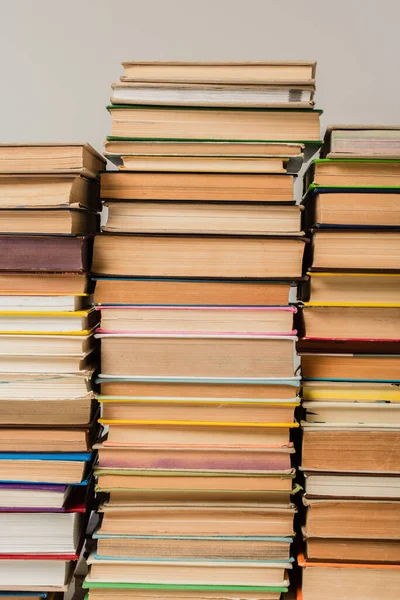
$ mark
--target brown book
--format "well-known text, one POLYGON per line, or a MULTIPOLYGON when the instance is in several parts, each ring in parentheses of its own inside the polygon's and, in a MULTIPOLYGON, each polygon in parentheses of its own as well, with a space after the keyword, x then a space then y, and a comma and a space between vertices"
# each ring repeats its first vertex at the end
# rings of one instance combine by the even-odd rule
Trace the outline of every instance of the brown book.
POLYGON ((94 394, 90 392, 80 397, 60 398, 55 390, 53 398, 36 398, 38 399, 26 398, 0 399, 0 424, 3 425, 50 425, 54 426, 75 425, 85 425, 90 423, 94 405, 94 394))
POLYGON ((137 200, 207 201, 248 202, 275 202, 294 203, 294 192, 293 187, 294 175, 270 174, 190 173, 180 172, 176 173, 150 172, 106 172, 101 175, 101 198, 107 200, 137 200))
POLYGON ((0 233, 33 234, 41 235, 52 234, 64 234, 83 235, 94 234, 99 230, 100 222, 100 217, 98 213, 89 211, 85 209, 77 207, 65 208, 67 207, 60 207, 56 208, 46 208, 42 209, 30 208, 16 209, 12 210, 6 209, 0 209, 0 233))
POLYGON ((146 381, 101 379, 97 380, 103 395, 114 396, 123 396, 141 398, 180 398, 184 397, 194 399, 198 398, 255 399, 273 399, 290 400, 296 397, 299 391, 297 387, 285 384, 280 385, 270 384, 262 384, 252 385, 235 382, 230 383, 188 382, 160 382, 146 381))
POLYGON ((303 337, 298 340, 296 347, 298 353, 303 354, 311 353, 322 354, 355 354, 359 355, 366 354, 400 354, 400 346, 397 340, 353 339, 344 338, 342 339, 324 339, 303 337))
POLYGON ((227 108, 195 107, 172 107, 112 105, 108 107, 112 120, 111 137, 134 138, 198 140, 259 141, 309 142, 320 143, 320 110, 227 108))
POLYGON ((106 161, 90 144, 68 143, 61 143, 53 144, 49 143, 35 144, 0 144, 0 173, 46 173, 53 172, 82 173, 93 178, 101 171, 105 169, 106 161))
POLYGON ((323 187, 356 187, 360 188, 365 187, 400 187, 400 160, 394 161, 385 161, 362 159, 342 160, 318 159, 313 161, 304 178, 305 192, 311 184, 323 187))
POLYGON ((109 235, 95 236, 92 271, 96 274, 110 275, 154 277, 233 278, 258 278, 295 279, 301 277, 304 247, 306 239, 298 237, 230 237, 172 236, 150 235, 109 235))
POLYGON ((101 510, 104 514, 100 530, 102 534, 130 535, 155 535, 159 534, 168 535, 239 536, 293 536, 293 519, 295 512, 294 506, 288 507, 280 506, 274 507, 266 505, 234 507, 196 506, 190 505, 165 507, 161 504, 152 506, 140 505, 132 507, 115 507, 103 506, 101 510))
POLYGON ((365 539, 387 539, 400 540, 400 503, 395 501, 374 500, 308 499, 303 499, 304 504, 307 508, 306 514, 305 537, 365 539))
POLYGON ((355 340, 400 340, 400 308, 393 308, 349 306, 304 306, 301 311, 304 325, 305 336, 309 338, 333 338, 355 340))
POLYGON ((395 159, 400 158, 400 127, 387 125, 329 125, 326 131, 321 156, 329 158, 374 158, 395 159))
POLYGON ((309 301, 314 304, 327 305, 331 303, 346 303, 376 306, 381 306, 397 304, 399 302, 400 286, 400 276, 395 274, 371 273, 366 274, 356 273, 309 273, 309 277, 308 281, 304 283, 301 291, 302 301, 309 301))
POLYGON ((79 205, 93 211, 101 210, 101 204, 99 199, 100 189, 98 181, 84 176, 71 173, 58 174, 45 173, 41 174, 33 173, 20 173, 18 174, 0 174, 0 208, 6 208, 10 209, 23 207, 28 208, 44 208, 67 207, 71 205, 79 205))
POLYGON ((320 192, 306 197, 304 226, 306 230, 317 225, 335 225, 381 227, 387 227, 400 226, 400 205, 399 194, 393 193, 359 193, 354 189, 352 192, 324 193, 320 192))
POLYGON ((107 439, 104 443, 104 447, 126 446, 135 447, 152 446, 156 448, 172 446, 176 447, 179 439, 179 446, 183 448, 193 447, 216 448, 231 448, 244 449, 255 448, 280 448, 290 446, 290 431, 288 426, 275 427, 271 426, 263 427, 219 425, 215 427, 197 423, 175 425, 163 423, 145 424, 114 424, 110 427, 107 439))
POLYGON ((309 354, 301 353, 302 361, 302 374, 305 379, 321 379, 373 381, 390 381, 395 382, 399 381, 400 355, 376 355, 338 354, 334 355, 326 354, 309 354))
POLYGON ((124 70, 124 76, 120 77, 122 81, 178 82, 204 83, 259 84, 264 84, 268 82, 283 84, 287 83, 313 81, 315 77, 316 61, 284 61, 254 62, 163 62, 159 61, 155 62, 126 61, 122 63, 124 70))
POLYGON ((303 449, 301 469, 307 471, 321 471, 359 473, 385 473, 400 474, 400 431, 375 428, 361 430, 356 428, 318 429, 318 427, 307 427, 303 434, 303 449))
MULTIPOLYGON (((223 281, 180 280, 150 279, 109 279, 105 278, 96 280, 94 299, 97 304, 178 305, 226 305, 228 300, 230 305, 241 306, 264 306, 268 305, 279 306, 288 305, 291 282, 223 281)), ((0 273, 0 285, 3 277, 0 273)))
POLYGON ((309 537, 306 543, 308 558, 314 560, 338 561, 365 562, 372 560, 377 563, 400 563, 400 545, 397 540, 343 539, 338 538, 334 539, 328 539, 309 537))
POLYGON ((251 379, 255 382, 266 379, 294 378, 294 338, 288 337, 190 337, 182 337, 176 336, 162 337, 108 334, 101 335, 102 373, 108 376, 130 376, 143 379, 154 377, 166 380, 173 378, 182 379, 223 379, 244 380, 251 379), (229 355, 229 362, 225 359, 229 355))
POLYGON ((80 272, 88 271, 90 267, 90 251, 92 239, 88 237, 56 236, 22 236, 0 235, 0 271, 19 271, 32 272, 44 271, 55 272, 59 271, 80 272))
POLYGON ((44 460, 16 458, 12 460, 8 459, 0 459, 0 479, 4 482, 10 482, 21 481, 29 483, 44 482, 77 484, 81 482, 87 467, 86 461, 82 460, 81 455, 77 453, 77 460, 63 460, 61 453, 61 458, 56 460, 44 460))
POLYGON ((32 295, 77 296, 83 294, 91 294, 93 289, 93 283, 86 274, 65 272, 59 273, 44 273, 40 272, 34 273, 0 272, 0 287, 3 295, 32 295))
POLYGON ((313 255, 311 271, 347 270, 373 272, 395 272, 400 271, 400 231, 383 232, 378 230, 368 231, 345 229, 346 230, 314 231, 312 246, 313 255))
POLYGON ((31 424, 27 427, 22 428, 9 426, 0 428, 0 452, 48 452, 52 453, 57 452, 86 452, 91 450, 97 436, 97 428, 93 422, 84 426, 81 425, 68 428, 64 426, 56 428, 52 425, 46 423, 47 426, 34 426, 31 424))
POLYGON ((133 556, 143 559, 154 559, 154 557, 167 559, 176 558, 182 559, 215 560, 259 560, 282 561, 289 560, 290 543, 282 540, 271 540, 260 538, 237 538, 233 537, 224 539, 217 537, 204 537, 200 536, 189 539, 178 539, 173 537, 162 540, 158 536, 138 537, 120 536, 122 537, 105 537, 97 540, 97 555, 102 556, 128 558, 133 556))
POLYGON ((301 206, 278 206, 239 204, 183 203, 129 202, 109 202, 104 204, 108 208, 107 219, 101 230, 112 233, 166 233, 189 234, 225 234, 232 235, 236 234, 257 235, 272 234, 291 235, 304 235, 301 231, 301 206))
POLYGON ((107 506, 122 507, 130 506, 139 504, 148 505, 161 504, 164 506, 173 506, 179 504, 186 503, 196 506, 202 506, 206 504, 218 506, 243 506, 245 502, 252 506, 257 505, 263 502, 267 502, 269 506, 278 505, 288 507, 292 504, 292 490, 286 491, 268 492, 267 496, 265 492, 240 490, 189 490, 185 489, 179 490, 155 490, 141 489, 129 490, 125 489, 119 490, 114 489, 109 491, 108 496, 107 506))
POLYGON ((297 557, 302 570, 302 600, 339 600, 360 600, 384 598, 388 600, 397 600, 400 583, 400 565, 378 565, 371 563, 373 556, 370 557, 367 563, 346 563, 312 562, 301 557, 297 557))

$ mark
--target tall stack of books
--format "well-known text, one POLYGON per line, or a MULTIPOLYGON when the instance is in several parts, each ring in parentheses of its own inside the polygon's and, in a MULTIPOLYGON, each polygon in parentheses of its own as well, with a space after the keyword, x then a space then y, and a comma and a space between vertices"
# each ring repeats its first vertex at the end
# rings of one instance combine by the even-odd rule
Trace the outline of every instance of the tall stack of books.
POLYGON ((105 160, 88 145, 0 145, 0 488, 0 589, 4 594, 45 598, 48 592, 63 591, 69 584, 80 550, 85 529, 87 503, 91 493, 89 481, 92 443, 97 430, 95 402, 90 385, 91 374, 97 362, 93 332, 98 318, 92 306, 91 285, 87 274, 90 264, 91 235, 99 229, 98 172, 105 167, 105 160))
POLYGON ((101 423, 108 427, 108 434, 98 446, 97 491, 107 495, 99 510, 103 520, 95 535, 98 550, 89 558, 90 570, 85 583, 91 600, 138 597, 177 598, 231 598, 277 600, 287 588, 293 525, 293 445, 290 440, 299 383, 295 359, 293 317, 297 309, 289 301, 290 286, 301 277, 305 240, 300 227, 301 208, 294 203, 294 172, 302 165, 304 144, 319 147, 319 111, 313 110, 314 63, 264 64, 126 64, 124 81, 113 86, 112 135, 106 143, 107 156, 119 165, 119 170, 101 176, 101 196, 108 208, 108 218, 94 246, 95 301, 102 317, 98 336, 101 340, 101 423))
POLYGON ((305 474, 305 493, 303 499, 306 509, 304 532, 307 556, 303 558, 303 600, 326 598, 361 600, 394 600, 399 597, 400 575, 400 201, 400 128, 368 126, 336 126, 328 128, 321 160, 315 160, 306 175, 305 221, 312 234, 312 251, 309 256, 309 284, 304 293, 303 323, 304 335, 298 346, 302 359, 304 409, 302 469, 305 474))

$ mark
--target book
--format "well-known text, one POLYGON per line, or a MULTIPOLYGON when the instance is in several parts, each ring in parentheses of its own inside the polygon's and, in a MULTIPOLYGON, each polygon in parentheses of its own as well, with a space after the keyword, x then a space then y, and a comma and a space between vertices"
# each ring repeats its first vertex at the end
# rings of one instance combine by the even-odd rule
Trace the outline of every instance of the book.
POLYGON ((308 472, 313 471, 319 471, 336 473, 389 474, 399 474, 397 445, 399 441, 400 432, 394 426, 393 430, 374 428, 361 430, 352 427, 329 429, 314 427, 304 429, 303 436, 303 449, 301 470, 308 472))
POLYGON ((228 204, 161 202, 106 202, 104 206, 108 207, 107 220, 102 227, 102 231, 113 233, 160 233, 195 234, 238 234, 255 235, 272 234, 303 235, 301 228, 301 206, 281 206, 255 205, 234 203, 228 204))
POLYGON ((167 535, 244 536, 262 535, 271 536, 293 536, 293 517, 295 510, 294 505, 288 506, 265 506, 261 504, 254 506, 247 505, 237 506, 193 506, 189 504, 170 506, 155 505, 151 506, 137 505, 130 507, 112 507, 102 506, 100 509, 103 515, 100 532, 109 534, 160 535, 167 535))
POLYGON ((2 483, 0 486, 0 510, 4 508, 23 509, 26 511, 30 510, 34 511, 43 509, 56 511, 63 509, 70 497, 74 495, 72 491, 74 487, 63 485, 58 485, 46 484, 48 485, 2 483))
POLYGON ((286 84, 282 85, 272 84, 241 85, 237 84, 184 83, 166 82, 150 82, 120 81, 111 85, 112 89, 111 100, 112 104, 176 106, 255 107, 263 108, 270 107, 312 108, 313 104, 314 86, 305 84, 286 84))
POLYGON ((367 231, 351 229, 343 230, 315 230, 312 239, 312 249, 313 253, 310 271, 318 270, 323 272, 333 270, 341 271, 343 270, 373 272, 395 272, 400 270, 400 263, 398 256, 400 249, 400 231, 386 232, 384 236, 379 230, 373 230, 367 231))
POLYGON ((104 170, 106 163, 105 159, 89 144, 69 143, 61 143, 53 144, 49 143, 35 144, 28 143, 4 144, 0 144, 0 172, 9 173, 27 173, 68 172, 83 173, 89 176, 95 177, 99 171, 104 170))
POLYGON ((216 382, 203 381, 193 382, 185 382, 177 380, 155 381, 151 378, 141 380, 126 378, 112 378, 106 379, 100 376, 95 380, 103 396, 123 396, 144 399, 152 398, 167 399, 187 398, 195 400, 199 398, 216 399, 268 399, 275 399, 291 401, 299 394, 299 383, 296 379, 279 382, 258 383, 254 385, 235 381, 225 382, 220 381, 216 382))
POLYGON ((90 249, 92 240, 90 237, 60 236, 38 236, 21 235, 17 236, 5 235, 0 235, 0 271, 11 271, 36 272, 40 271, 61 272, 83 272, 88 271, 90 264, 90 249))
POLYGON ((394 159, 383 160, 373 159, 314 159, 305 174, 304 181, 304 190, 313 189, 320 187, 331 187, 377 188, 381 186, 385 188, 398 188, 400 184, 400 160, 394 159))
POLYGON ((176 173, 160 172, 107 172, 102 174, 100 191, 102 200, 116 200, 120 202, 124 200, 149 201, 161 200, 180 201, 193 201, 204 202, 208 201, 247 202, 259 202, 290 203, 295 204, 293 186, 295 177, 293 175, 249 173, 190 173, 180 172, 176 173))
POLYGON ((371 595, 371 590, 377 590, 377 595, 383 589, 387 600, 395 600, 400 582, 400 566, 385 564, 377 565, 370 562, 364 563, 343 563, 311 561, 300 555, 297 560, 302 568, 302 600, 319 600, 323 594, 326 600, 333 600, 340 597, 355 600, 364 600, 371 595))
POLYGON ((0 284, 3 295, 8 296, 14 295, 19 296, 30 296, 34 297, 35 295, 44 296, 85 296, 92 293, 93 289, 93 283, 84 273, 62 272, 63 273, 39 272, 26 273, 20 272, 0 272, 0 284))
POLYGON ((179 447, 186 450, 197 448, 210 449, 260 449, 290 447, 290 428, 298 425, 293 422, 283 424, 261 425, 257 427, 244 424, 206 426, 201 423, 163 423, 155 422, 151 424, 114 424, 109 430, 107 438, 103 443, 103 447, 127 447, 134 448, 153 447, 157 449, 171 447, 177 447, 177 437, 179 441, 179 447))
POLYGON ((250 562, 230 561, 168 561, 168 563, 141 559, 104 559, 92 554, 87 561, 90 566, 88 580, 115 583, 144 583, 157 584, 202 585, 205 579, 212 585, 243 585, 266 586, 270 585, 274 587, 287 586, 289 582, 286 573, 286 568, 291 568, 291 563, 269 563, 265 561, 250 562))
POLYGON ((95 445, 98 455, 98 464, 100 468, 118 468, 154 470, 167 468, 173 470, 207 471, 230 470, 239 470, 266 471, 271 472, 275 470, 281 473, 292 474, 291 459, 294 452, 293 447, 287 446, 280 448, 247 449, 243 447, 239 453, 237 449, 212 447, 169 446, 165 448, 149 446, 122 446, 108 445, 104 443, 95 445))
POLYGON ((108 105, 111 118, 111 136, 121 138, 181 140, 199 140, 214 141, 218 140, 235 141, 277 141, 301 143, 311 143, 320 146, 320 110, 294 109, 267 109, 196 107, 155 106, 127 105, 108 105))
POLYGON ((153 335, 113 334, 99 334, 102 346, 102 374, 109 376, 129 376, 137 378, 155 377, 159 380, 170 380, 174 378, 185 380, 236 380, 244 382, 248 380, 262 381, 279 378, 285 379, 295 376, 294 356, 294 337, 266 337, 262 336, 246 337, 204 337, 171 335, 171 337, 153 335), (223 359, 229 355, 229 362, 223 359))
POLYGON ((92 305, 92 296, 84 293, 80 295, 60 295, 56 296, 46 295, 31 295, 33 294, 21 295, 14 294, 8 295, 4 294, 0 296, 0 312, 7 310, 18 311, 34 310, 36 312, 67 312, 71 312, 85 310, 92 305))
POLYGON ((354 402, 336 402, 310 401, 305 401, 302 406, 306 410, 304 427, 312 423, 319 423, 329 425, 357 425, 365 427, 393 427, 397 424, 400 425, 400 403, 384 403, 380 401, 363 403, 358 401, 354 402))
POLYGON ((321 153, 322 157, 333 158, 344 158, 348 157, 357 158, 400 158, 400 129, 398 126, 382 125, 330 125, 327 128, 321 153))
POLYGON ((397 304, 400 287, 400 275, 381 273, 308 272, 308 280, 302 286, 301 294, 303 300, 307 301, 307 305, 342 306, 346 305, 357 306, 392 306, 397 304))
MULTIPOLYGON (((60 390, 55 385, 52 392, 48 390, 41 395, 37 385, 35 390, 30 392, 20 392, 18 397, 14 397, 11 402, 8 398, 0 398, 0 425, 12 425, 16 422, 20 425, 42 425, 46 424, 55 426, 60 425, 85 425, 91 422, 94 403, 94 396, 92 392, 85 393, 81 391, 81 396, 74 396, 74 391, 60 390), (35 391, 37 397, 32 397, 35 391)), ((54 374, 54 384, 59 382, 62 375, 54 374)), ((3 373, 1 379, 4 384, 5 377, 3 373)), ((27 384, 30 379, 25 375, 27 384)), ((35 375, 40 380, 42 375, 35 375)), ((20 379, 22 375, 16 374, 20 379)), ((11 376, 7 374, 7 378, 11 376)))
POLYGON ((102 421, 113 422, 121 422, 158 421, 161 413, 164 421, 198 422, 199 421, 220 423, 242 422, 255 423, 291 423, 293 419, 294 408, 299 405, 298 399, 294 398, 289 401, 272 400, 268 401, 256 400, 211 399, 207 398, 196 399, 174 398, 155 398, 143 399, 124 397, 96 396, 102 407, 102 421))
POLYGON ((98 312, 90 308, 90 309, 78 311, 45 311, 25 310, 21 311, 13 310, 0 310, 0 333, 19 334, 31 333, 36 335, 47 334, 57 334, 61 333, 73 335, 86 336, 98 324, 98 312))
POLYGON ((342 561, 357 562, 367 562, 373 560, 375 563, 398 564, 400 559, 399 545, 397 541, 393 540, 380 540, 336 539, 312 538, 307 538, 307 556, 309 560, 338 562, 342 561))
POLYGON ((242 281, 238 280, 214 280, 208 281, 187 279, 143 278, 101 278, 97 277, 94 298, 96 304, 101 305, 191 305, 218 306, 225 305, 228 297, 232 306, 264 306, 268 305, 277 306, 288 305, 291 288, 291 283, 287 281, 271 281, 265 282, 253 280, 242 281))
POLYGON ((351 340, 398 340, 400 336, 400 303, 398 307, 384 307, 342 306, 305 306, 301 309, 300 316, 303 321, 305 334, 307 338, 323 339, 324 338, 349 340, 349 350, 351 346, 351 340))
POLYGON ((365 382, 387 382, 396 383, 400 381, 397 370, 400 363, 400 356, 392 355, 332 354, 301 353, 302 369, 302 374, 304 379, 341 381, 345 380, 365 382))
POLYGON ((79 453, 75 452, 69 453, 44 453, 24 452, 20 453, 16 452, 0 452, 0 482, 8 482, 23 483, 27 482, 38 483, 55 483, 76 485, 81 483, 87 469, 87 464, 92 458, 91 453, 79 453))
POLYGON ((49 512, 38 513, 20 512, 0 512, 0 554, 50 554, 75 554, 80 541, 84 517, 80 512, 67 512, 63 513, 49 512))
POLYGON ((122 63, 124 74, 121 78, 122 81, 130 80, 137 81, 164 82, 168 81, 173 82, 209 83, 256 84, 264 84, 268 81, 277 82, 282 85, 287 81, 291 83, 295 81, 302 83, 315 80, 316 62, 312 61, 294 61, 246 62, 152 62, 126 61, 122 63))
POLYGON ((399 502, 382 500, 369 500, 359 499, 355 500, 339 499, 311 499, 303 497, 303 503, 307 507, 305 531, 305 537, 365 539, 400 539, 399 516, 399 502))
POLYGON ((234 560, 289 561, 291 537, 241 536, 170 536, 158 535, 152 536, 126 535, 122 536, 110 534, 94 533, 93 538, 97 540, 97 557, 103 557, 128 558, 133 556, 144 559, 151 559, 155 557, 162 559, 178 559, 217 560, 222 558, 226 560, 234 560))
POLYGON ((347 191, 326 188, 321 191, 316 187, 302 199, 305 206, 303 226, 305 230, 312 228, 336 227, 340 226, 366 228, 391 228, 400 225, 400 197, 398 193, 383 193, 357 190, 347 191))
POLYGON ((130 306, 120 307, 103 305, 96 310, 101 313, 101 325, 98 333, 120 333, 153 334, 158 336, 174 334, 191 336, 195 334, 201 337, 209 335, 215 335, 219 337, 234 335, 242 335, 247 336, 260 334, 273 336, 296 335, 297 331, 293 329, 293 318, 298 309, 294 307, 238 307, 224 306, 220 307, 188 306, 171 307, 147 306, 130 306))
POLYGON ((75 206, 82 206, 93 212, 102 209, 99 200, 99 184, 97 180, 81 175, 70 173, 13 173, 2 174, 0 170, 0 209, 33 208, 42 209, 75 206))
MULTIPOLYGON (((120 600, 126 600, 129 598, 145 599, 154 598, 155 592, 158 598, 167 599, 177 598, 177 586, 170 585, 158 586, 134 584, 124 586, 123 584, 114 584, 119 587, 112 587, 112 584, 100 583, 83 583, 89 592, 88 597, 92 600, 111 600, 111 598, 116 598, 120 600)), ((282 590, 287 590, 287 588, 277 588, 276 591, 266 591, 264 587, 262 591, 249 591, 249 587, 245 588, 241 588, 240 594, 244 600, 280 600, 282 590)), ((216 590, 214 586, 207 589, 207 597, 216 600, 222 597, 226 600, 234 600, 237 596, 237 592, 235 588, 228 590, 225 589, 221 590, 219 585, 216 590)), ((193 589, 189 586, 185 586, 184 593, 186 598, 194 600, 198 600, 203 589, 193 589)))
MULTIPOLYGON (((120 235, 108 234, 95 237, 92 270, 96 275, 105 275, 151 277, 158 276, 183 278, 187 277, 198 278, 258 278, 287 279, 291 280, 301 277, 303 253, 306 240, 300 237, 244 237, 222 236, 208 237, 192 236, 188 237, 152 235, 120 235)), ((400 245, 400 232, 397 238, 400 245)))
POLYGON ((14 234, 31 234, 44 235, 48 234, 79 235, 86 235, 96 233, 99 229, 100 219, 98 214, 79 207, 60 207, 56 208, 41 208, 43 209, 30 208, 0 209, 0 227, 1 233, 14 234))
POLYGON ((67 591, 73 574, 74 563, 72 561, 77 559, 75 554, 65 560, 63 555, 58 556, 54 554, 49 556, 39 555, 26 555, 22 558, 13 558, 9 557, 0 559, 0 589, 6 591, 20 591, 55 592, 53 591, 63 592, 67 591))
POLYGON ((340 401, 353 402, 373 402, 398 402, 400 399, 400 391, 397 386, 390 383, 381 383, 375 382, 363 383, 347 381, 341 382, 333 382, 305 381, 302 385, 302 397, 306 400, 320 400, 332 402, 340 401))
POLYGON ((321 497, 328 498, 362 499, 387 500, 398 500, 400 497, 400 481, 398 476, 383 474, 364 475, 348 473, 335 474, 315 472, 305 473, 305 489, 307 498, 321 497))
POLYGON ((57 400, 64 401, 67 406, 66 400, 85 396, 90 392, 91 388, 90 382, 93 374, 93 370, 89 370, 76 373, 57 374, 39 373, 1 373, 0 401, 13 400, 42 400, 53 401, 57 400))
POLYGON ((35 426, 31 423, 24 426, 14 423, 7 426, 2 425, 0 429, 1 435, 0 448, 0 452, 76 452, 90 452, 97 435, 97 429, 93 422, 88 424, 68 426, 64 424, 56 428, 53 424, 39 424, 35 426))

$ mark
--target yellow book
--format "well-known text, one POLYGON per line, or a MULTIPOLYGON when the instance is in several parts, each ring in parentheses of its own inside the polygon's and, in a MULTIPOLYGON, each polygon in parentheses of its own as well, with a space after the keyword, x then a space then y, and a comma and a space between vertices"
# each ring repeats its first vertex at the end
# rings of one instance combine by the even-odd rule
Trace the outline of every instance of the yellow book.
POLYGON ((400 402, 400 391, 398 387, 390 384, 367 384, 354 384, 354 386, 344 381, 343 384, 338 383, 334 383, 327 385, 324 382, 319 385, 310 385, 307 383, 303 383, 302 394, 304 400, 332 400, 345 401, 347 400, 357 402, 363 401, 380 402, 400 402))

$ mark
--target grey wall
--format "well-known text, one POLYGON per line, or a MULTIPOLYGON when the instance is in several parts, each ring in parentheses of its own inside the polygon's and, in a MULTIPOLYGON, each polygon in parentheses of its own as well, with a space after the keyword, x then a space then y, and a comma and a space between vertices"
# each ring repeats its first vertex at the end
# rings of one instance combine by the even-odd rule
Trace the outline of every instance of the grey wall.
POLYGON ((400 0, 116 0, 1 0, 0 45, 2 92, 0 96, 0 141, 89 141, 99 150, 110 127, 108 114, 104 107, 108 103, 109 85, 123 73, 119 62, 127 60, 317 60, 317 106, 324 109, 323 123, 367 123, 400 124, 399 26, 400 18, 400 0))

